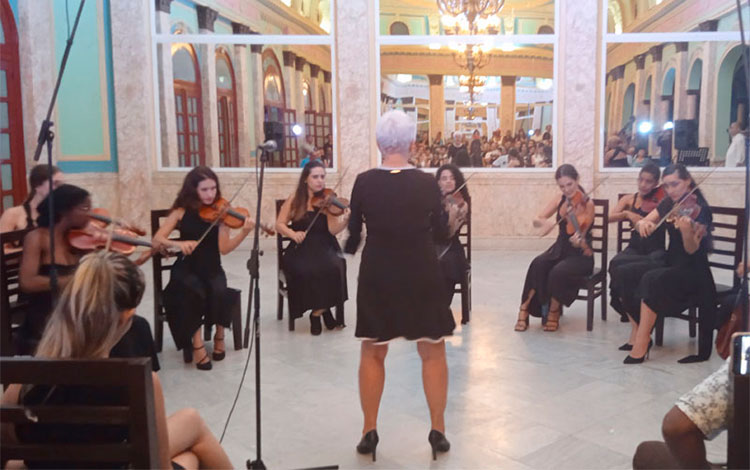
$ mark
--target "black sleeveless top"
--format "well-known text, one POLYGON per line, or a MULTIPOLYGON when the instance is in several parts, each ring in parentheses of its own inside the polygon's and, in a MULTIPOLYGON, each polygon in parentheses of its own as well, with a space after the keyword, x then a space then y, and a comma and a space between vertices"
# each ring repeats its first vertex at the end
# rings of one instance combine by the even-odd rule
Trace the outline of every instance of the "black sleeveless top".
MULTIPOLYGON (((562 195, 556 211, 556 221, 558 222, 559 230, 557 240, 553 246, 555 249, 557 255, 563 257, 571 255, 579 255, 583 254, 583 249, 574 247, 569 241, 572 235, 567 233, 567 228, 569 222, 567 218, 563 219, 560 214, 560 210, 566 203, 566 199, 564 195, 562 195)), ((590 229, 585 236, 585 240, 588 246, 592 247, 593 236, 590 229)))
MULTIPOLYGON (((642 238, 637 230, 633 230, 631 233, 630 240, 628 247, 642 255, 647 255, 658 250, 665 250, 665 237, 666 231, 665 224, 662 224, 653 234, 646 238, 642 238)), ((630 210, 642 217, 646 217, 649 213, 642 210, 642 208, 635 208, 635 203, 639 193, 635 193, 633 201, 633 205, 630 210)))
MULTIPOLYGON (((192 254, 188 256, 181 256, 181 261, 192 273, 201 277, 210 277, 222 271, 218 240, 219 232, 218 223, 211 228, 192 254)), ((186 209, 184 214, 178 226, 181 241, 198 241, 211 224, 202 220, 196 210, 186 209)))

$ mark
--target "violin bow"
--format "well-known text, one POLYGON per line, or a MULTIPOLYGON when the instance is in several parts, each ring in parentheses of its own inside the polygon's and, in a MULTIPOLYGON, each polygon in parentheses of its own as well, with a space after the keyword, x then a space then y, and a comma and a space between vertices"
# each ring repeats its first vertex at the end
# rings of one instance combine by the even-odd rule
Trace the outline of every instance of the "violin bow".
MULTIPOLYGON (((714 167, 709 173, 705 175, 699 183, 696 183, 694 187, 677 202, 669 212, 658 221, 654 228, 654 231, 660 227, 666 220, 668 218, 674 214, 685 201, 688 197, 694 193, 702 183, 706 181, 708 177, 720 167, 714 167)), ((633 231, 636 229, 633 227, 633 231)))
MULTIPOLYGON (((464 183, 454 190, 451 194, 455 194, 460 192, 467 184, 470 179, 475 175, 478 173, 472 173, 465 179, 464 183)), ((438 260, 442 259, 447 252, 449 251, 450 247, 450 242, 447 247, 446 246, 438 256, 438 260)), ((463 224, 459 227, 459 231, 461 229, 460 228, 463 224)))
MULTIPOLYGON (((314 217, 305 230, 305 236, 310 231, 313 225, 322 212, 322 208, 318 208, 314 217)), ((346 174, 351 166, 351 164, 345 168, 340 177, 337 183, 332 189, 335 193, 335 189, 338 188, 343 181, 346 174)))

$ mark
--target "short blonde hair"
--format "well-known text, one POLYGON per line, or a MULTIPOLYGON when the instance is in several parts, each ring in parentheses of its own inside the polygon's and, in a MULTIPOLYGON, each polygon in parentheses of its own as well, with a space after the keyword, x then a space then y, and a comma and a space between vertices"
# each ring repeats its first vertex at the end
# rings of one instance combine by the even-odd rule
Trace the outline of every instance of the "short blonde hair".
POLYGON ((396 110, 392 110, 385 113, 379 118, 376 128, 376 140, 379 147, 384 156, 392 154, 397 154, 408 155, 410 150, 411 144, 416 140, 416 124, 412 118, 402 111, 396 110))
POLYGON ((145 282, 143 274, 135 264, 123 255, 103 251, 88 254, 84 257, 60 297, 57 306, 51 314, 36 352, 36 356, 52 358, 94 358, 108 355, 130 326, 130 322, 123 325, 120 321, 122 312, 134 308, 139 304, 145 289, 145 282))

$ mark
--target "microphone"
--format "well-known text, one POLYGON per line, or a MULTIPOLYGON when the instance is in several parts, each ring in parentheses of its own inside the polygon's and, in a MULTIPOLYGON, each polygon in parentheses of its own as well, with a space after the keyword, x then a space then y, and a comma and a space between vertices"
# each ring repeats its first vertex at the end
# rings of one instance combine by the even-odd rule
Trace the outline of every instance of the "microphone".
POLYGON ((277 150, 278 149, 278 145, 275 140, 269 140, 258 146, 258 148, 263 150, 267 152, 273 152, 277 150))

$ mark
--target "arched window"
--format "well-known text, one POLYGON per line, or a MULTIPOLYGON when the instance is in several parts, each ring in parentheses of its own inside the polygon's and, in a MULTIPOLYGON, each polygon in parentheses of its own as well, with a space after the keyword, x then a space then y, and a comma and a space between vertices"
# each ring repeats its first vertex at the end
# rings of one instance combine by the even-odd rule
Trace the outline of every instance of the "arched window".
POLYGON ((408 26, 404 23, 400 21, 396 21, 390 25, 390 35, 408 35, 410 34, 408 26))
POLYGON ((0 0, 0 176, 0 191, 1 195, 0 208, 0 213, 6 209, 21 203, 26 196, 25 171, 21 93, 18 47, 18 36, 13 13, 7 0, 0 0))
POLYGON ((237 101, 234 70, 228 53, 222 49, 218 49, 216 53, 216 74, 218 118, 220 167, 239 167, 239 162, 237 124, 237 111, 236 107, 237 101))
POLYGON ((696 59, 692 66, 689 74, 687 90, 687 95, 691 97, 688 101, 688 116, 695 120, 697 125, 699 126, 700 106, 701 105, 700 98, 702 83, 702 59, 696 59))
POLYGON ((191 45, 182 43, 172 45, 173 76, 175 99, 176 127, 177 133, 179 166, 190 167, 205 164, 204 140, 200 74, 195 50, 191 45))
POLYGON ((279 122, 284 124, 284 150, 283 155, 277 151, 272 154, 272 166, 281 166, 294 167, 298 166, 298 152, 297 139, 292 132, 292 126, 297 123, 296 110, 287 108, 285 98, 285 86, 281 72, 281 67, 275 53, 270 47, 263 51, 262 58, 264 93, 264 122, 279 122))
POLYGON ((671 68, 665 73, 662 88, 662 101, 668 102, 665 118, 665 122, 672 122, 674 118, 674 101, 675 79, 675 75, 676 73, 674 68, 671 68))
POLYGON ((313 111, 312 100, 312 95, 309 83, 305 80, 303 83, 302 88, 303 97, 304 101, 305 111, 313 111))

